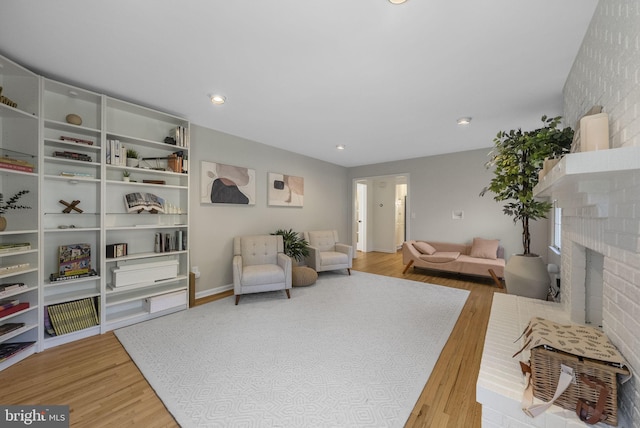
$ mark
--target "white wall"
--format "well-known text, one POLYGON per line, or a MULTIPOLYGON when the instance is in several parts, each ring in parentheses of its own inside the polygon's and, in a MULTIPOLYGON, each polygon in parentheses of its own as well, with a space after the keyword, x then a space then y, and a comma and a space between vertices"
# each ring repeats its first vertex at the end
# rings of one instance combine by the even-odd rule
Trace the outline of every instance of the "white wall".
MULTIPOLYGON (((406 175, 410 177, 408 189, 408 239, 427 239, 459 243, 470 243, 474 236, 501 240, 507 259, 512 253, 522 253, 521 224, 514 225, 511 217, 505 216, 502 212, 502 204, 494 201, 491 192, 482 197, 478 196, 480 192, 489 183, 493 175, 485 166, 490 148, 477 150, 349 168, 349 178, 353 180, 359 178, 392 175, 406 175), (451 219, 453 210, 464 211, 464 219, 460 220, 451 219)), ((532 251, 545 257, 548 244, 548 220, 542 220, 531 224, 532 251)))
MULTIPOLYGON (((640 2, 624 0, 600 0, 564 88, 564 115, 570 125, 575 124, 580 117, 594 105, 602 105, 609 115, 610 147, 615 148, 640 145, 640 2)), ((636 171, 631 178, 616 180, 610 192, 609 219, 595 219, 579 217, 579 209, 563 210, 562 289, 563 304, 570 309, 576 299, 568 285, 581 282, 571 278, 569 274, 580 276, 575 268, 571 274, 569 267, 580 262, 585 263, 584 257, 571 257, 576 245, 563 246, 566 239, 588 248, 592 248, 605 255, 603 273, 605 283, 603 313, 604 331, 622 352, 637 374, 640 369, 640 344, 637 333, 640 325, 637 321, 640 310, 640 202, 640 172, 636 171)), ((620 396, 621 426, 640 427, 640 383, 636 376, 622 387, 620 396)))
POLYGON ((341 237, 348 237, 350 214, 350 193, 346 168, 342 167, 192 124, 191 129, 190 170, 191 175, 190 208, 190 251, 191 265, 199 268, 201 276, 196 282, 196 290, 199 295, 221 291, 233 283, 231 266, 233 247, 234 236, 254 234, 269 234, 280 228, 293 229, 297 231, 325 229, 336 229, 341 237), (256 171, 256 204, 252 206, 224 204, 200 204, 200 162, 203 160, 251 168, 256 171), (304 208, 267 207, 267 175, 268 171, 304 177, 304 208))

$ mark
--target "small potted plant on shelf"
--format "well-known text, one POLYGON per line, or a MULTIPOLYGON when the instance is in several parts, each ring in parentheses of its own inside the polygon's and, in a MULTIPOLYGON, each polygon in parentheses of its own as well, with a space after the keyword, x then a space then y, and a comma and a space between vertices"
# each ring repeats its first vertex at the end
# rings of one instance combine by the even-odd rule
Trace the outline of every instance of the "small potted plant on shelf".
POLYGON ((127 149, 126 155, 127 159, 126 162, 128 167, 137 167, 139 163, 139 154, 136 150, 132 149, 127 149))
POLYGON ((309 255, 308 242, 302 238, 299 234, 291 229, 287 230, 279 229, 271 235, 280 235, 283 237, 284 247, 284 252, 287 256, 291 257, 294 262, 299 262, 309 255))
POLYGON ((558 158, 569 152, 573 137, 573 131, 570 127, 560 128, 561 117, 550 118, 542 116, 543 127, 530 131, 515 130, 500 131, 494 139, 494 147, 489 155, 490 159, 485 166, 493 169, 494 176, 489 185, 482 190, 481 197, 488 191, 495 194, 494 199, 499 202, 505 202, 503 209, 504 214, 512 216, 514 223, 522 222, 522 236, 523 252, 510 257, 505 268, 505 283, 508 293, 545 300, 550 282, 544 261, 537 255, 530 252, 531 237, 529 228, 530 222, 544 218, 552 206, 550 202, 535 199, 533 190, 539 179, 539 173, 546 158, 558 158))
POLYGON ((130 180, 130 172, 125 170, 124 170, 122 174, 123 174, 122 181, 129 182, 130 180))
POLYGON ((14 209, 31 209, 31 207, 23 205, 18 205, 17 202, 21 197, 29 193, 29 190, 21 190, 11 197, 5 202, 4 199, 4 195, 0 192, 0 231, 5 231, 7 224, 6 218, 4 216, 7 210, 14 209))

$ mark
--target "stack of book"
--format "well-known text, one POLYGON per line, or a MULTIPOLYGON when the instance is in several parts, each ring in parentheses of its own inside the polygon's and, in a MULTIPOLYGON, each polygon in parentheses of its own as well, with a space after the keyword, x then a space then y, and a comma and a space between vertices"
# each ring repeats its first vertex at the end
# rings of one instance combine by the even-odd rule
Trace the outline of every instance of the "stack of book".
POLYGON ((23 282, 20 282, 16 283, 12 283, 0 285, 0 298, 11 293, 12 295, 16 291, 20 290, 24 290, 29 287, 27 287, 23 282))
POLYGON ((50 334, 57 335, 65 334, 91 327, 99 325, 99 319, 93 297, 54 305, 50 305, 46 307, 45 327, 50 334))
POLYGON ((76 160, 88 162, 92 162, 92 160, 91 156, 81 153, 74 152, 68 151, 54 151, 53 156, 56 157, 74 160, 76 160))
POLYGON ((34 172, 35 165, 29 162, 12 158, 5 156, 0 156, 0 168, 9 169, 25 172, 34 172))
POLYGON ((2 336, 11 332, 19 329, 25 326, 25 323, 19 322, 21 323, 7 323, 0 325, 0 336, 2 336))
POLYGON ((64 245, 59 246, 58 267, 58 272, 50 274, 50 281, 58 281, 98 275, 97 272, 91 268, 91 244, 81 243, 79 244, 64 245))
POLYGON ((9 298, 11 299, 0 300, 0 319, 26 309, 29 308, 29 302, 21 302, 17 299, 9 298))
POLYGON ((30 264, 31 263, 19 263, 12 265, 0 266, 0 275, 3 275, 12 273, 25 270, 29 268, 30 264))
POLYGON ((26 251, 31 249, 30 243, 26 242, 27 243, 4 243, 0 244, 0 253, 10 253, 17 252, 26 251))
POLYGON ((17 342, 15 343, 6 343, 0 344, 0 362, 4 361, 12 356, 25 349, 35 344, 35 342, 17 342))

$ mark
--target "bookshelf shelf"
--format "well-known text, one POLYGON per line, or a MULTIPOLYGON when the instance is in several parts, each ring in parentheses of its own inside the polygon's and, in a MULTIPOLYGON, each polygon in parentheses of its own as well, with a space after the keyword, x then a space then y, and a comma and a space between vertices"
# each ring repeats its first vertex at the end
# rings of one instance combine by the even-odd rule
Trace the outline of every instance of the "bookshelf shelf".
POLYGON ((0 342, 4 342, 20 335, 28 331, 35 329, 37 329, 38 325, 36 324, 25 324, 24 326, 18 329, 12 331, 1 336, 0 337, 0 342))
POLYGON ((188 252, 185 250, 183 251, 159 252, 160 253, 153 252, 149 252, 134 254, 128 254, 130 255, 114 258, 106 258, 106 263, 112 263, 121 261, 141 259, 149 258, 164 257, 179 254, 185 254, 188 252))

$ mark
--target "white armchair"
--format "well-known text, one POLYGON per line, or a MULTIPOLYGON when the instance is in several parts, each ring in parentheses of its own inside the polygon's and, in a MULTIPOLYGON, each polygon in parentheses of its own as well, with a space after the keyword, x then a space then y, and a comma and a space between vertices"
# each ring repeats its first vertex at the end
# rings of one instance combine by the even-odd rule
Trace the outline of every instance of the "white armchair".
POLYGON ((304 232, 304 238, 309 244, 309 255, 306 259, 306 264, 317 272, 330 270, 347 269, 349 276, 352 265, 353 253, 352 246, 344 244, 338 243, 338 235, 336 230, 328 230, 326 231, 314 231, 304 232))
POLYGON ((284 254, 284 246, 282 236, 276 235, 256 235, 252 236, 234 237, 233 277, 234 283, 235 304, 237 305, 242 294, 280 290, 284 290, 290 299, 290 290, 292 286, 292 263, 291 258, 284 254))

